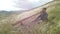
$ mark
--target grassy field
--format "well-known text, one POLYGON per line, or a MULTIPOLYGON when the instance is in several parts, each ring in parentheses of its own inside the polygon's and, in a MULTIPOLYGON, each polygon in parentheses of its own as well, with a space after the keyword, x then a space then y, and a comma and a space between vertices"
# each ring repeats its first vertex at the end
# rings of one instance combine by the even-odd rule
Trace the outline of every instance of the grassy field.
POLYGON ((53 34, 60 34, 60 14, 59 16, 60 12, 60 3, 59 3, 54 6, 52 7, 56 7, 54 9, 49 12, 49 20, 50 20, 55 23, 52 24, 51 22, 52 25, 50 26, 51 28, 50 29, 50 33, 53 34))
POLYGON ((14 33, 18 34, 60 34, 60 3, 58 3, 54 5, 49 8, 52 10, 48 11, 49 16, 48 17, 49 21, 47 22, 43 22, 37 25, 31 29, 30 30, 26 29, 26 30, 22 32, 21 29, 19 31, 15 32, 13 31, 13 27, 12 27, 11 23, 14 23, 10 20, 13 19, 9 17, 12 15, 8 15, 4 14, 2 16, 0 12, 0 34, 16 34, 14 33), (7 16, 8 17, 6 21, 4 21, 4 20, 7 16), (53 9, 51 9, 52 7, 53 9), (55 8, 53 8, 53 7, 54 7, 55 8), (5 15, 6 15, 6 16, 5 17, 5 15), (9 18, 9 19, 8 20, 8 18, 9 18), (2 21, 3 20, 3 23, 2 21))

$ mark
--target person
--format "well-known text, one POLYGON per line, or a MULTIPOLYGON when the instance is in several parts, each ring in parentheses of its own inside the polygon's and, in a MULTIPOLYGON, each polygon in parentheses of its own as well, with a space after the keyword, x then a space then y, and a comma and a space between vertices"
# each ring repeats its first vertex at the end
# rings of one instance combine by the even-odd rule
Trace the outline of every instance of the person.
POLYGON ((41 12, 40 11, 40 15, 36 18, 38 18, 43 21, 47 21, 48 19, 48 13, 46 12, 47 8, 43 8, 41 12))

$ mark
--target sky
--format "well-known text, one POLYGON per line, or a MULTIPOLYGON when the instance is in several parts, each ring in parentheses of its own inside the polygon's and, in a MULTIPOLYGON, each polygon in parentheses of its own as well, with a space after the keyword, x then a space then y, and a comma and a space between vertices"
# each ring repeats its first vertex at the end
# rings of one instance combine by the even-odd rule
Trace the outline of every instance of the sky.
POLYGON ((0 10, 12 11, 19 10, 25 10, 32 9, 32 8, 40 6, 48 2, 53 1, 51 0, 0 0, 0 10))

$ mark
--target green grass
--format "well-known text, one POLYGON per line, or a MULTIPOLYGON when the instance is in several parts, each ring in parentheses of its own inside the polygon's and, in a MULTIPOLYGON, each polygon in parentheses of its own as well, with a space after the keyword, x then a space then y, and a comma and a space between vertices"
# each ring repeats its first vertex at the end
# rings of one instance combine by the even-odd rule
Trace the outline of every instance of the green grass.
POLYGON ((0 11, 0 34, 13 34, 13 31, 12 33, 13 28, 11 24, 12 23, 14 23, 10 20, 12 19, 12 15, 15 15, 13 13, 5 11, 0 11))
POLYGON ((12 27, 10 22, 8 21, 3 23, 2 21, 0 24, 0 34, 13 34, 12 31, 13 28, 12 27))
POLYGON ((60 24, 59 26, 60 22, 60 5, 56 5, 54 9, 49 12, 49 16, 50 14, 49 19, 50 20, 53 22, 55 23, 51 25, 52 27, 50 29, 50 33, 53 34, 60 34, 60 24))

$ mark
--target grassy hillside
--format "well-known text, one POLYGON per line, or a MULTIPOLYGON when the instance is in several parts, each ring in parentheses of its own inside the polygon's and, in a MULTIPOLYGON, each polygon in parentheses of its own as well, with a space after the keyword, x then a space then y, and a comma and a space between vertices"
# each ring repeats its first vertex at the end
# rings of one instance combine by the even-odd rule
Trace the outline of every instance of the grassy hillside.
POLYGON ((37 31, 36 34, 38 33, 38 34, 60 34, 60 3, 58 3, 58 0, 56 4, 54 4, 47 9, 51 9, 48 11, 48 14, 49 14, 48 19, 49 19, 48 22, 43 22, 40 24, 38 25, 38 27, 36 26, 37 29, 35 29, 37 31), (53 7, 54 7, 54 8, 53 7), (52 8, 53 8, 53 9, 52 8), (39 25, 40 25, 40 26, 39 25), (39 28, 38 28, 39 27, 39 28))
POLYGON ((36 29, 35 30, 36 30, 36 34, 60 34, 60 3, 58 3, 58 0, 56 4, 54 4, 47 9, 51 9, 48 11, 48 14, 49 14, 48 18, 49 19, 48 22, 42 22, 42 23, 38 25, 38 27, 36 26, 36 29), (53 7, 54 7, 54 8, 53 7), (52 8, 53 8, 53 9, 52 8))
POLYGON ((15 17, 18 17, 16 16, 22 12, 17 11, 19 12, 15 11, 0 11, 0 34, 12 34, 13 33, 12 30, 13 30, 12 23, 16 22, 14 21, 15 19, 15 17))
MULTIPOLYGON (((52 24, 51 22, 52 25, 50 26, 51 28, 50 29, 50 33, 53 34, 60 34, 60 3, 56 4, 53 6, 54 7, 56 7, 54 9, 49 12, 49 20, 50 20, 55 23, 52 24)), ((52 7, 51 7, 51 8, 52 8, 52 7)))
POLYGON ((0 11, 0 34, 16 34, 14 33, 18 34, 60 34, 60 3, 58 3, 54 5, 49 7, 48 9, 50 9, 48 12, 49 15, 48 18, 49 19, 48 22, 43 22, 39 24, 38 24, 31 29, 28 30, 27 28, 24 32, 24 29, 22 32, 21 29, 19 31, 15 32, 13 31, 13 27, 12 27, 11 23, 14 23, 10 20, 16 17, 15 12, 14 14, 9 12, 7 13, 8 12, 3 12, 1 13, 0 11), (3 20, 7 17, 8 17, 6 21, 3 20), (12 17, 13 14, 14 17, 12 17), (53 9, 51 9, 52 7, 53 9), (53 7, 54 7, 55 8, 53 8, 53 7))
MULTIPOLYGON (((51 6, 46 10, 50 9, 48 12, 49 15, 48 18, 49 19, 48 22, 43 22, 34 26, 32 29, 25 29, 25 31, 21 31, 23 30, 21 29, 17 31, 21 33, 19 34, 60 34, 60 14, 59 16, 60 12, 60 2, 59 4, 57 0, 57 3, 52 5, 53 6, 51 6), (52 8, 53 8, 53 9, 52 10, 52 8)), ((21 27, 20 26, 20 28, 21 28, 21 27)))
POLYGON ((0 11, 0 34, 12 34, 11 30, 12 32, 12 28, 11 23, 10 16, 14 14, 12 12, 4 11, 0 11))

